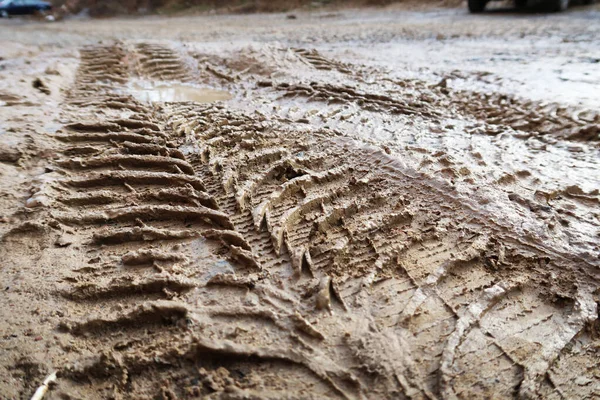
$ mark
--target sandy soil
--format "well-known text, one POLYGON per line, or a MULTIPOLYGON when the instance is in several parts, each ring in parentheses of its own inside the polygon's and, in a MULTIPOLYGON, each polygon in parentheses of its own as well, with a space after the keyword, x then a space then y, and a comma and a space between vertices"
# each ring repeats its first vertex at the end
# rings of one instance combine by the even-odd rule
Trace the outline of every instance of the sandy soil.
POLYGON ((29 399, 48 374, 58 372, 45 399, 164 399, 187 398, 266 399, 600 398, 599 338, 600 266, 600 42, 600 6, 588 6, 553 15, 519 14, 500 9, 474 17, 462 9, 407 11, 397 8, 310 13, 261 15, 64 21, 52 24, 0 20, 0 283, 0 398, 29 399))

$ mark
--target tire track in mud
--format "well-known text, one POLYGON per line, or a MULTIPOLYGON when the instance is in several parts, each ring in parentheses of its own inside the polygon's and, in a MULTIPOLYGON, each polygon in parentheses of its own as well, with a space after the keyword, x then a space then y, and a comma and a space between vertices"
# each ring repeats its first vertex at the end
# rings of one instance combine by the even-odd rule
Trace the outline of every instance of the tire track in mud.
POLYGON ((136 72, 141 76, 151 79, 155 79, 167 81, 176 81, 187 82, 193 80, 193 75, 191 67, 183 59, 179 52, 173 49, 163 45, 150 43, 139 43, 135 45, 135 51, 137 54, 136 72))
MULTIPOLYGON (((338 365, 327 367, 316 364, 305 354, 296 352, 295 335, 288 332, 299 326, 310 339, 317 333, 302 317, 294 314, 287 315, 260 308, 246 310, 239 293, 256 286, 259 278, 243 271, 261 271, 244 237, 235 232, 228 216, 219 211, 215 201, 185 158, 169 141, 169 137, 150 114, 136 114, 127 118, 68 124, 56 138, 70 145, 64 153, 67 157, 80 156, 59 161, 57 165, 68 171, 60 183, 62 192, 57 201, 69 206, 53 213, 54 218, 82 236, 93 256, 72 280, 78 282, 62 292, 63 297, 75 303, 72 307, 97 311, 111 309, 94 316, 61 324, 61 329, 84 341, 98 355, 63 373, 76 381, 84 378, 99 382, 91 391, 101 397, 129 391, 140 379, 147 384, 134 396, 156 392, 156 383, 145 382, 146 375, 170 362, 182 364, 183 360, 190 361, 180 369, 180 380, 191 374, 205 358, 237 357, 242 364, 259 365, 274 377, 287 374, 300 380, 315 381, 309 386, 324 385, 324 392, 345 393, 341 386, 350 378, 338 365), (261 327, 283 332, 277 344, 293 341, 282 347, 254 346, 211 340, 211 336, 226 338, 231 324, 217 322, 246 318, 261 321, 261 327), (239 280, 230 274, 215 273, 214 269, 199 267, 193 258, 198 250, 215 257, 222 270, 233 272, 232 267, 245 278, 239 280), (204 293, 197 293, 203 303, 220 305, 194 313, 178 299, 200 287, 204 293), (215 325, 214 333, 202 339, 190 333, 189 324, 204 324, 204 319, 215 325), (233 306, 223 304, 222 298, 232 298, 233 306), (185 247, 191 247, 192 254, 186 254, 185 247), (165 349, 158 356, 155 348, 165 349)), ((211 368, 201 371, 207 384, 188 385, 190 391, 205 394, 230 386, 233 381, 229 376, 214 376, 228 370, 211 368)), ((165 397, 172 390, 163 389, 165 397)), ((74 385, 75 392, 83 389, 74 385)))
POLYGON ((315 68, 320 70, 331 71, 337 71, 346 74, 351 74, 352 72, 351 67, 341 62, 327 58, 314 49, 295 48, 291 49, 299 56, 309 64, 315 68))
MULTIPOLYGON (((521 99, 505 94, 476 92, 465 90, 452 90, 447 85, 447 77, 435 86, 416 79, 393 80, 383 79, 394 84, 394 89, 401 88, 401 98, 383 93, 371 93, 362 89, 358 86, 344 86, 318 82, 302 83, 273 83, 269 81, 262 81, 257 84, 262 87, 272 87, 279 91, 286 92, 285 96, 305 97, 313 101, 321 101, 330 104, 356 104, 363 109, 369 111, 421 116, 430 119, 437 119, 441 117, 451 117, 457 114, 483 122, 488 126, 474 128, 471 132, 493 135, 504 132, 506 127, 531 134, 521 136, 525 138, 534 135, 550 136, 559 139, 587 142, 600 142, 600 113, 594 110, 566 106, 556 103, 546 103, 521 99)), ((337 71, 347 75, 355 75, 357 82, 369 80, 368 76, 361 77, 360 69, 355 66, 325 58, 315 50, 301 49, 291 49, 316 70, 337 71)))
MULTIPOLYGON (((349 86, 344 87, 327 84, 321 84, 313 82, 307 85, 282 83, 275 85, 276 90, 286 91, 286 96, 306 96, 309 100, 324 101, 330 104, 344 104, 355 103, 365 110, 376 112, 385 112, 393 114, 414 115, 419 115, 430 118, 433 118, 441 116, 440 112, 436 110, 426 102, 417 100, 413 101, 407 101, 396 99, 386 95, 367 93, 361 92, 349 86)), ((259 85, 265 87, 271 86, 271 82, 260 82, 259 85)))
POLYGON ((539 102, 522 100, 509 95, 480 93, 461 91, 449 94, 451 104, 458 110, 469 115, 492 125, 508 126, 516 130, 568 140, 587 142, 600 142, 600 113, 595 111, 564 106, 556 103, 545 104, 539 102))
MULTIPOLYGON (((57 199, 70 207, 53 214, 57 220, 68 224, 89 242, 93 256, 76 279, 77 283, 64 292, 63 296, 89 310, 99 310, 110 306, 120 308, 125 300, 141 306, 129 312, 117 312, 86 320, 65 324, 61 327, 77 337, 90 335, 99 350, 108 350, 86 367, 66 373, 76 379, 81 375, 111 377, 113 372, 146 368, 154 363, 138 359, 119 360, 119 366, 106 364, 115 361, 110 352, 111 347, 124 350, 140 347, 126 343, 120 345, 119 338, 125 330, 131 342, 146 341, 153 343, 155 338, 135 338, 149 329, 158 330, 156 340, 181 334, 181 327, 172 326, 187 315, 187 309, 173 302, 151 302, 163 298, 175 298, 199 285, 199 280, 189 279, 189 261, 178 246, 204 238, 212 244, 196 243, 201 248, 208 247, 212 253, 226 255, 229 251, 234 260, 244 256, 248 245, 243 238, 227 229, 232 227, 227 216, 218 211, 215 201, 205 192, 203 182, 193 175, 193 169, 181 152, 168 143, 168 137, 149 115, 143 114, 124 119, 65 125, 65 132, 56 138, 70 146, 63 150, 66 158, 57 164, 68 171, 61 183, 62 195, 57 199)), ((81 69, 82 81, 87 80, 87 71, 96 69, 84 56, 81 69)), ((77 81, 77 91, 87 92, 77 81)), ((104 393, 100 384, 97 394, 104 393)))
POLYGON ((115 88, 126 83, 129 79, 130 67, 127 61, 128 52, 122 43, 116 43, 111 45, 99 46, 91 46, 80 49, 80 57, 81 63, 76 75, 74 86, 67 94, 66 104, 76 107, 100 107, 123 111, 142 112, 148 112, 146 107, 138 103, 130 96, 117 92, 115 88))
MULTIPOLYGON (((509 398, 519 390, 526 394, 535 394, 544 382, 544 373, 527 365, 549 363, 561 350, 540 349, 526 339, 531 330, 541 329, 538 322, 527 323, 530 310, 545 307, 553 310, 547 321, 557 325, 570 314, 572 307, 595 308, 594 301, 578 299, 581 304, 555 308, 535 299, 544 292, 536 290, 531 282, 541 280, 536 259, 523 259, 517 253, 508 257, 502 244, 491 245, 488 239, 465 240, 460 228, 444 226, 441 234, 427 225, 445 218, 435 204, 423 202, 424 192, 416 196, 419 201, 418 210, 428 210, 417 225, 414 215, 404 207, 404 203, 415 204, 402 196, 394 209, 389 202, 397 192, 406 193, 406 187, 394 189, 397 184, 375 165, 378 159, 376 155, 353 157, 330 141, 328 134, 312 142, 302 133, 295 135, 283 127, 280 135, 244 127, 244 123, 226 113, 220 117, 213 117, 208 113, 195 113, 184 107, 169 112, 175 116, 171 123, 184 135, 195 135, 206 165, 221 179, 221 189, 234 194, 238 213, 251 208, 255 228, 269 233, 276 252, 288 253, 295 276, 317 278, 319 282, 315 306, 333 309, 337 300, 341 311, 359 314, 365 308, 384 311, 370 315, 380 327, 392 327, 394 335, 403 336, 411 332, 405 343, 413 352, 414 361, 404 365, 416 376, 402 387, 404 393, 453 397, 459 387, 463 395, 501 394, 509 398), (347 293, 363 285, 365 277, 386 283, 407 299, 395 298, 389 308, 390 297, 373 295, 368 300, 370 306, 360 303, 355 310, 357 291, 346 297, 347 293), (469 339, 475 343, 482 339, 466 337, 483 333, 486 343, 470 366, 458 373, 457 366, 463 359, 457 356, 458 345, 469 339), (512 320, 500 320, 499 324, 523 341, 515 348, 511 347, 513 338, 481 326, 483 318, 497 311, 496 307, 509 308, 512 320), (487 387, 480 380, 475 384, 465 372, 479 373, 478 367, 494 363, 494 373, 488 376, 496 383, 487 387), (522 293, 527 306, 498 305, 516 292, 522 293), (510 264, 517 274, 499 271, 510 264), (220 121, 236 122, 222 129, 220 121), (502 385, 496 382, 497 376, 502 376, 502 385), (440 341, 440 337, 448 338, 448 342, 440 341), (430 237, 422 232, 433 231, 430 237), (521 352, 529 353, 523 360, 521 352)), ((583 310, 577 319, 577 332, 566 333, 569 342, 585 328, 592 315, 583 310)), ((415 191, 415 183, 406 186, 415 191)))
MULTIPOLYGON (((121 96, 123 107, 112 107, 113 97, 136 71, 126 63, 136 57, 102 47, 88 51, 105 57, 83 57, 78 78, 67 104, 78 117, 56 135, 63 157, 55 163, 62 174, 52 189, 52 217, 65 227, 77 245, 81 266, 67 274, 61 296, 73 311, 73 317, 59 326, 75 342, 69 364, 61 370, 62 394, 90 398, 161 396, 165 398, 208 396, 215 398, 375 398, 566 397, 571 393, 594 396, 594 385, 572 385, 576 375, 597 383, 592 366, 597 355, 595 282, 566 261, 534 253, 495 228, 444 187, 406 171, 384 153, 343 138, 328 130, 311 130, 274 118, 231 110, 223 106, 181 103, 152 108, 121 96), (104 83, 96 74, 105 63, 125 78, 104 83), (565 362, 579 367, 567 370, 565 362)), ((168 51, 138 44, 146 60, 139 75, 188 79, 168 51)), ((366 107, 410 114, 412 107, 379 97, 361 96, 366 107)), ((345 90, 339 99, 354 101, 355 93, 345 90)), ((312 89, 328 93, 330 87, 312 89)))

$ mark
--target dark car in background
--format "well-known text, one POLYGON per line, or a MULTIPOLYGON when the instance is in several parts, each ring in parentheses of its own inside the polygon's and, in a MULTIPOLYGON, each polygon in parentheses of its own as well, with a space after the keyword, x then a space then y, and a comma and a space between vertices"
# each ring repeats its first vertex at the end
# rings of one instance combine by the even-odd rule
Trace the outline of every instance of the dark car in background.
POLYGON ((15 15, 22 15, 43 14, 51 9, 52 7, 50 3, 38 0, 0 0, 0 16, 6 18, 15 15))
MULTIPOLYGON (((532 1, 524 0, 515 0, 515 4, 517 8, 522 9, 529 5, 533 5, 534 4, 544 6, 549 11, 556 12, 565 11, 569 6, 571 0, 530 0, 532 1)), ((484 11, 485 7, 488 2, 494 0, 468 0, 468 7, 470 12, 474 13, 478 13, 484 11)), ((582 0, 582 4, 590 4, 594 2, 594 0, 582 0)))

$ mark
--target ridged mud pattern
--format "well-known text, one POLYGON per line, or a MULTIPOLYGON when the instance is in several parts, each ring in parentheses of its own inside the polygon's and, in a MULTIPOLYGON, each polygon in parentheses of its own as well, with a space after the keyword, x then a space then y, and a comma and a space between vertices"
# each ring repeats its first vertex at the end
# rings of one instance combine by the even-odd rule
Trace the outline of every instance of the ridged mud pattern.
MULTIPOLYGON (((178 348, 190 353, 189 359, 204 359, 200 354, 226 352, 204 343, 198 356, 194 355, 200 342, 189 338, 187 310, 178 299, 201 288, 219 272, 247 271, 261 272, 246 240, 234 231, 228 215, 219 210, 217 202, 205 189, 205 184, 183 154, 169 141, 174 135, 151 113, 137 112, 127 118, 112 118, 74 122, 66 125, 55 137, 66 144, 56 164, 63 176, 55 182, 52 216, 65 226, 71 236, 81 238, 84 254, 90 254, 67 280, 68 284, 58 293, 80 317, 64 323, 61 328, 76 336, 90 337, 91 360, 82 364, 87 376, 95 380, 108 378, 107 385, 98 384, 89 391, 76 385, 65 388, 67 394, 83 393, 86 398, 104 398, 118 392, 125 395, 135 380, 165 365, 156 354, 147 359, 127 358, 126 353, 144 354, 163 341, 164 360, 178 348), (115 371, 100 366, 114 349, 121 351, 126 360, 120 369, 132 375, 129 381, 120 379, 115 390, 106 389, 114 385, 115 371), (125 331, 129 338, 123 343, 125 331), (92 354, 102 354, 97 360, 92 354), (147 303, 161 299, 160 303, 147 303)), ((83 56, 79 73, 86 82, 77 81, 75 86, 78 99, 94 92, 85 86, 94 82, 92 68, 97 58, 83 56)), ((112 106, 101 101, 95 103, 70 101, 71 105, 79 106, 99 116, 112 106)), ((225 285, 212 285, 211 293, 203 298, 209 303, 228 295, 231 290, 225 285)), ((278 360, 285 357, 263 349, 263 355, 244 354, 243 358, 254 357, 278 360)), ((138 392, 133 391, 129 398, 160 389, 150 382, 138 392)), ((79 366, 64 370, 66 375, 81 379, 79 366)), ((128 78, 111 80, 111 88, 118 82, 125 83, 128 78)), ((104 48, 88 50, 90 54, 104 53, 104 48)), ((185 376, 190 372, 185 365, 179 372, 185 376)), ((143 47, 144 51, 156 54, 155 48, 143 47)), ((122 54, 110 59, 118 65, 122 54)), ((103 75, 94 83, 101 84, 103 75)))
POLYGON ((469 92, 460 92, 451 97, 455 107, 459 110, 493 125, 503 125, 522 131, 554 136, 563 139, 587 142, 600 142, 600 112, 563 106, 555 103, 545 104, 533 101, 525 101, 507 95, 495 94, 488 94, 469 92))
MULTIPOLYGON (((60 385, 51 393, 59 398, 235 398, 278 399, 282 398, 351 399, 561 398, 598 396, 598 267, 545 247, 478 211, 477 205, 442 180, 413 171, 385 152, 328 129, 314 129, 271 115, 245 112, 220 105, 177 103, 145 105, 123 98, 123 107, 113 107, 108 99, 126 84, 130 74, 153 79, 186 80, 191 76, 180 56, 161 45, 139 44, 85 50, 106 57, 124 78, 105 81, 93 74, 98 57, 82 56, 79 77, 65 107, 71 120, 55 136, 59 155, 52 164, 53 175, 39 195, 51 222, 37 230, 56 230, 55 246, 74 268, 60 276, 55 303, 69 310, 55 326, 65 344, 64 363, 59 366, 60 385), (121 69, 122 59, 136 59, 131 69, 121 69)), ((278 85, 276 90, 321 101, 357 104, 369 111, 434 118, 445 112, 426 101, 406 101, 336 85, 315 83, 308 85, 278 85)), ((336 66, 312 52, 296 51, 318 69, 336 66)))
POLYGON ((96 46, 80 49, 80 56, 81 64, 77 75, 76 86, 82 86, 88 84, 96 88, 99 83, 108 82, 123 83, 127 81, 128 73, 127 67, 124 62, 125 52, 121 45, 96 46))
MULTIPOLYGON (((172 127, 182 135, 192 135, 202 150, 195 168, 241 235, 246 237, 264 270, 284 281, 285 292, 295 300, 291 304, 302 315, 320 315, 317 337, 323 336, 319 349, 352 372, 352 380, 360 383, 344 395, 374 398, 537 397, 546 392, 561 393, 549 380, 550 369, 580 340, 588 350, 594 339, 587 333, 598 312, 590 290, 572 287, 566 301, 557 301, 554 283, 548 280, 548 270, 564 268, 561 260, 546 265, 543 254, 523 256, 519 239, 493 231, 481 231, 482 222, 467 216, 470 211, 439 188, 403 174, 385 155, 338 140, 327 131, 307 133, 254 120, 222 109, 183 106, 170 109, 172 127), (372 327, 369 332, 356 327, 360 324, 372 327), (331 327, 347 326, 342 331, 331 327)), ((593 363, 590 353, 577 352, 578 361, 593 363)), ((234 280, 226 283, 254 288, 234 280)))
POLYGON ((190 67, 175 50, 162 45, 149 43, 141 43, 134 46, 137 54, 137 59, 136 72, 141 76, 146 78, 167 81, 191 81, 193 77, 190 67))
POLYGON ((600 141, 600 115, 599 111, 552 103, 545 103, 520 99, 510 95, 495 93, 484 93, 465 90, 454 90, 448 87, 447 77, 437 84, 432 84, 416 79, 386 80, 393 84, 394 95, 388 95, 385 91, 371 92, 362 88, 360 83, 368 79, 368 75, 362 76, 359 67, 325 58, 315 50, 293 49, 305 62, 317 69, 329 71, 333 70, 356 76, 356 86, 341 86, 318 82, 302 83, 273 83, 269 81, 259 81, 259 87, 271 87, 292 97, 304 97, 309 100, 344 105, 355 104, 368 111, 396 114, 420 116, 429 119, 450 118, 460 115, 486 124, 471 132, 493 135, 506 131, 506 126, 529 135, 522 134, 518 136, 525 138, 536 135, 546 135, 562 139, 594 143, 600 141))
POLYGON ((74 87, 68 92, 67 103, 76 107, 100 107, 123 111, 143 112, 148 110, 144 106, 138 103, 130 96, 116 93, 114 89, 126 83, 129 79, 129 71, 130 67, 127 61, 127 52, 121 43, 102 46, 91 46, 80 49, 80 66, 77 72, 74 87))
POLYGON ((421 115, 427 117, 433 117, 442 115, 439 111, 435 109, 427 102, 420 100, 406 100, 397 98, 393 98, 384 94, 375 94, 362 92, 358 89, 348 86, 336 86, 329 84, 323 84, 312 82, 309 84, 291 84, 285 83, 277 84, 274 88, 287 92, 287 96, 301 96, 306 97, 312 100, 325 101, 329 104, 346 104, 355 103, 367 111, 382 112, 386 112, 394 114, 415 115, 421 115))
POLYGON ((314 49, 310 50, 301 48, 294 48, 292 50, 308 63, 318 70, 337 71, 346 74, 352 73, 351 68, 345 64, 325 57, 318 52, 314 49))
MULTIPOLYGON (((87 234, 92 243, 117 245, 122 253, 121 261, 123 265, 147 265, 161 274, 155 278, 145 273, 146 282, 138 282, 136 276, 126 269, 118 271, 103 284, 93 280, 84 284, 85 292, 94 298, 117 297, 122 294, 127 296, 146 293, 177 292, 169 280, 179 278, 167 272, 163 268, 188 264, 187 258, 176 251, 155 249, 157 239, 170 248, 178 246, 196 237, 203 237, 202 231, 206 231, 206 237, 215 237, 214 230, 232 228, 231 223, 226 215, 219 211, 215 200, 205 192, 202 180, 193 175, 193 169, 180 152, 164 144, 165 132, 148 118, 144 121, 136 119, 67 125, 65 137, 83 131, 91 135, 110 130, 126 130, 143 131, 142 137, 148 138, 149 144, 140 146, 128 142, 131 138, 112 137, 110 141, 98 144, 92 139, 85 141, 94 151, 81 152, 92 155, 60 160, 56 164, 67 168, 68 173, 61 181, 63 195, 57 200, 67 207, 60 207, 52 213, 55 218, 78 229, 80 234, 87 234), (148 154, 134 155, 124 154, 137 151, 143 153, 154 152, 165 156, 148 154), (106 224, 112 225, 109 231, 100 227, 106 224), (145 242, 149 243, 150 248, 143 247, 145 242)), ((66 293, 67 298, 82 298, 81 280, 71 293, 66 293)), ((101 247, 99 252, 94 251, 94 259, 103 258, 101 247)), ((185 285, 189 288, 194 287, 197 283, 192 281, 185 285)), ((116 250, 112 247, 109 254, 114 254, 116 250)), ((74 148, 68 148, 70 154, 74 148)))

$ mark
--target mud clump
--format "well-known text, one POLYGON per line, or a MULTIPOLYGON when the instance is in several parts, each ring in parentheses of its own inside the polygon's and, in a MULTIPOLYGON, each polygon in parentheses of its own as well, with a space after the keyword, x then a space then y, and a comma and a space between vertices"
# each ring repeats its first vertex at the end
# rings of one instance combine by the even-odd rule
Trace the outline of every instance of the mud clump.
POLYGON ((23 154, 19 149, 6 147, 0 147, 0 162, 11 163, 16 163, 20 160, 23 155, 23 154))
POLYGON ((35 78, 32 83, 33 88, 37 89, 39 91, 44 94, 49 95, 50 95, 51 91, 50 90, 44 82, 43 82, 41 78, 35 78))

